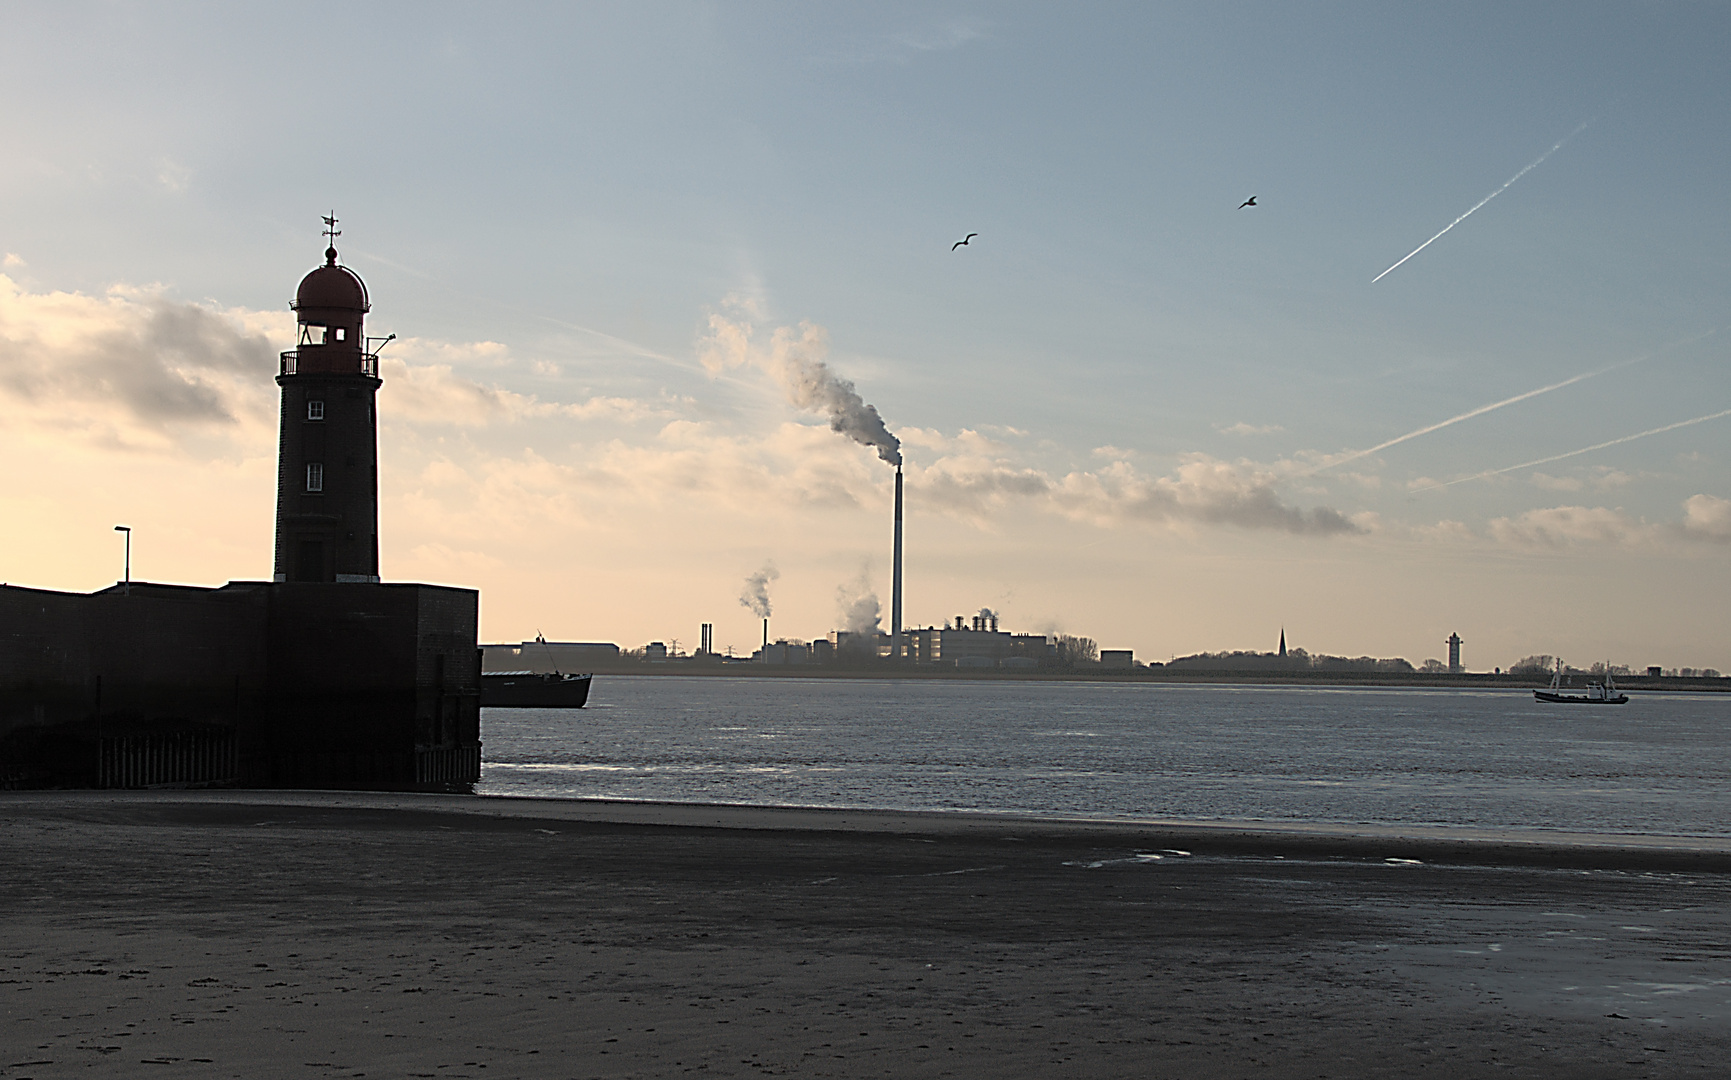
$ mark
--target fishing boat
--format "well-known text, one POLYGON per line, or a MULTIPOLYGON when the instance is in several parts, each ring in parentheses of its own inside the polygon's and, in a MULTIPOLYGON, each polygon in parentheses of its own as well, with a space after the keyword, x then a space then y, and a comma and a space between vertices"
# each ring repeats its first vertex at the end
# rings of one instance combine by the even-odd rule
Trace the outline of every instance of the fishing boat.
POLYGON ((1627 703, 1629 697, 1616 689, 1609 662, 1605 666, 1604 682, 1589 682, 1585 694, 1562 693, 1563 666, 1559 659, 1548 690, 1534 690, 1536 701, 1551 703, 1608 705, 1619 705, 1627 703))
POLYGON ((481 678, 480 704, 484 707, 557 708, 581 708, 586 704, 592 680, 591 674, 541 673, 529 671, 484 673, 481 678))

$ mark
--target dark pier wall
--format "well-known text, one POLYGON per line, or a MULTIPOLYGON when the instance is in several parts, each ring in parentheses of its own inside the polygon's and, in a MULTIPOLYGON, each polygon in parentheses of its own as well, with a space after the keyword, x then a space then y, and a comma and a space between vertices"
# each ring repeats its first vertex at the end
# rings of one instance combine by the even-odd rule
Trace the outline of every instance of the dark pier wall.
POLYGON ((285 583, 274 586, 269 636, 271 706, 259 714, 263 729, 243 739, 243 781, 253 786, 431 788, 472 784, 479 779, 479 706, 478 593, 434 586, 285 583))
POLYGON ((450 789, 472 784, 479 778, 479 655, 476 643, 478 596, 474 591, 415 584, 239 583, 212 590, 136 583, 86 595, 0 586, 0 786, 137 786, 166 783, 237 783, 250 786, 450 789))

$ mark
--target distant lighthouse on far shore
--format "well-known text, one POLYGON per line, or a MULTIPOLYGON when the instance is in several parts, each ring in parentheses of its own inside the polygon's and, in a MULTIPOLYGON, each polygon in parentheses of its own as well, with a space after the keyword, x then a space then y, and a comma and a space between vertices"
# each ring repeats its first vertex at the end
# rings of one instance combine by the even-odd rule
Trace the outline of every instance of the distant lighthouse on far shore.
POLYGON ((274 566, 275 581, 379 583, 377 418, 374 398, 381 384, 377 356, 368 351, 363 321, 371 306, 365 285, 353 271, 337 263, 335 216, 324 219, 330 244, 325 253, 326 262, 303 277, 292 306, 297 316, 297 348, 283 353, 277 383, 281 389, 278 490, 274 566))

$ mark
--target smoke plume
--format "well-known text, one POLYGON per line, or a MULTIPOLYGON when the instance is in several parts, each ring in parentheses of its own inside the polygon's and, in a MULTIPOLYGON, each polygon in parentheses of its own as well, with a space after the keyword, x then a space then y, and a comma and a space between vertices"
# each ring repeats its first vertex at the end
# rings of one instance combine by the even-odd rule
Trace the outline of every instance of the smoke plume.
POLYGON ((874 635, 880 631, 881 605, 863 570, 856 582, 844 584, 838 587, 837 594, 841 626, 851 633, 861 635, 874 635))
POLYGON ((894 466, 902 463, 899 438, 889 432, 875 406, 865 403, 852 382, 837 375, 827 364, 828 342, 826 329, 803 321, 798 328, 780 327, 773 332, 767 350, 752 343, 755 328, 750 323, 732 320, 719 313, 709 315, 710 335, 700 344, 700 359, 712 373, 749 364, 766 371, 781 384, 792 404, 803 410, 826 414, 833 430, 876 450, 881 459, 894 466))
POLYGON ((771 614, 771 602, 768 591, 768 583, 779 578, 779 572, 772 563, 766 563, 762 569, 747 577, 738 601, 760 618, 769 618, 771 614))

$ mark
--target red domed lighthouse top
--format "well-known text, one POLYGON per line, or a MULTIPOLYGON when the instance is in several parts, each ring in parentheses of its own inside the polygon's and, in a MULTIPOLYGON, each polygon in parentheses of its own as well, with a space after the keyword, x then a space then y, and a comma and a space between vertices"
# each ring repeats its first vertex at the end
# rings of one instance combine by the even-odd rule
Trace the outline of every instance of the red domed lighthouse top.
POLYGON ((298 327, 297 348, 283 354, 282 377, 306 374, 355 374, 377 380, 377 356, 368 351, 363 322, 371 306, 363 280, 349 268, 338 265, 334 242, 339 233, 334 215, 324 218, 331 245, 325 251, 326 263, 307 274, 301 281, 291 308, 296 312, 298 327))
POLYGON ((370 310, 369 298, 363 281, 350 268, 336 264, 337 252, 334 246, 326 249, 326 264, 315 269, 303 278, 291 307, 303 316, 301 322, 347 322, 348 319, 315 319, 305 317, 316 312, 344 313, 351 316, 356 313, 364 314, 370 310))

